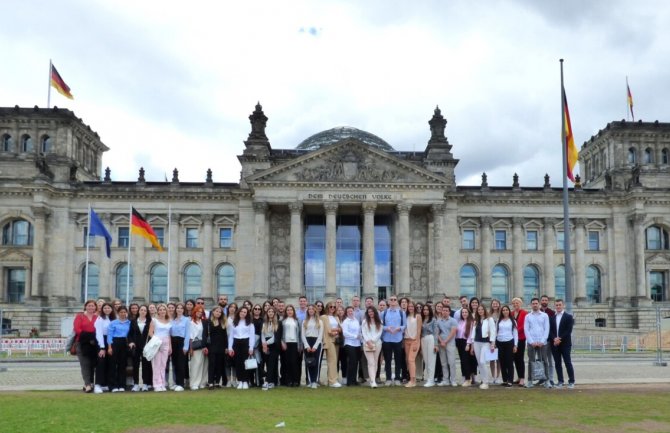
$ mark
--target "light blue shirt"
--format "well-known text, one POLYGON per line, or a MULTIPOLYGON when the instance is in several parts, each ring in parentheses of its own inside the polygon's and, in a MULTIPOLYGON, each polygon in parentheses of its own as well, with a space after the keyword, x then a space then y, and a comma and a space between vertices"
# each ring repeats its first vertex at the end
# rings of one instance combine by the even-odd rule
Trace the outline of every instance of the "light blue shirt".
POLYGON ((174 337, 180 337, 184 338, 184 343, 183 350, 188 350, 190 342, 190 324, 191 320, 183 315, 180 319, 174 319, 172 322, 172 326, 170 330, 170 335, 174 337))
POLYGON ((108 328, 107 339, 108 346, 112 344, 114 338, 127 338, 130 328, 130 320, 120 321, 118 318, 110 323, 108 328))
POLYGON ((399 308, 389 308, 382 313, 383 325, 382 341, 385 342, 399 343, 403 341, 403 337, 406 324, 406 317, 404 312, 399 308), (400 328, 400 330, 394 333, 389 332, 389 327, 400 328))

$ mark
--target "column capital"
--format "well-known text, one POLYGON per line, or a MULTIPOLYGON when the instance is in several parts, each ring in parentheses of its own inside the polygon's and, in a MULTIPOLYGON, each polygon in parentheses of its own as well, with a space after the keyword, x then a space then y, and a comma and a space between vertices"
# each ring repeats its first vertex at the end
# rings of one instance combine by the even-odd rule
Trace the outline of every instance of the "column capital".
POLYGON ((493 221, 493 218, 489 216, 485 216, 480 218, 482 226, 485 227, 490 227, 493 221))
POLYGON ((260 202, 253 202, 253 207, 255 212, 258 213, 263 213, 267 212, 268 207, 268 203, 266 202, 262 202, 258 201, 260 202))
POLYGON ((201 214, 201 218, 204 223, 210 223, 210 225, 213 221, 213 214, 209 213, 204 213, 206 214, 201 214))
POLYGON ((362 210, 364 214, 374 214, 376 210, 377 206, 377 204, 373 202, 366 202, 362 204, 362 210))
POLYGON ((326 212, 326 214, 335 214, 337 211, 338 207, 338 203, 331 202, 327 202, 323 205, 326 212))
POLYGON ((295 201, 297 202, 292 202, 288 204, 290 210, 292 214, 301 213, 303 208, 303 203, 300 201, 295 201))
POLYGON ((522 217, 513 217, 512 220, 514 226, 520 226, 524 224, 526 220, 526 218, 522 217))
POLYGON ((48 207, 41 205, 34 205, 30 207, 33 214, 36 219, 44 219, 48 217, 51 213, 51 211, 48 207))
POLYGON ((408 203, 400 203, 396 205, 396 208, 399 214, 409 214, 410 211, 412 207, 412 205, 408 203))
POLYGON ((642 226, 646 220, 647 216, 646 214, 642 213, 636 213, 630 218, 631 222, 632 223, 636 226, 642 226))
POLYGON ((443 203, 435 203, 431 205, 431 212, 435 215, 442 215, 445 213, 446 209, 446 205, 443 203))
POLYGON ((584 228, 584 226, 588 223, 588 219, 586 218, 576 218, 575 221, 575 226, 578 228, 584 228))

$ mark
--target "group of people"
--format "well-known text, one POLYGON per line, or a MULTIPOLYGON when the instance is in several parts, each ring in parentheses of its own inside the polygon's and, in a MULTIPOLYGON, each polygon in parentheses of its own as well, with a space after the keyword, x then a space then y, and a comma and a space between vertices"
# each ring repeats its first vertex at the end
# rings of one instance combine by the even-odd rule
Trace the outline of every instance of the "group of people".
POLYGON ((227 296, 221 294, 216 305, 208 311, 202 298, 179 303, 140 305, 88 300, 74 321, 75 342, 73 346, 80 363, 85 392, 162 391, 227 387, 272 389, 276 386, 298 387, 304 382, 311 389, 323 384, 335 388, 366 383, 371 387, 401 385, 415 387, 420 377, 424 387, 443 386, 475 386, 486 389, 491 385, 532 387, 540 383, 547 388, 565 386, 562 363, 567 371, 569 388, 575 387, 574 370, 570 358, 573 317, 564 310, 563 300, 555 300, 555 311, 548 307, 549 297, 531 299, 529 311, 525 311, 521 298, 514 298, 510 307, 494 299, 487 308, 478 298, 461 296, 459 309, 452 309, 450 297, 438 302, 419 303, 393 295, 375 305, 372 297, 366 298, 362 307, 360 297, 354 296, 350 306, 344 306, 342 299, 310 304, 305 296, 300 297, 297 308, 277 298, 255 305, 248 301, 229 304, 227 296), (145 357, 144 350, 150 340, 158 349, 145 357), (525 368, 526 347, 528 354, 528 375, 525 368), (132 371, 132 385, 127 372, 129 367, 132 371), (321 380, 324 357, 326 370, 321 380), (381 381, 382 361, 385 375, 381 381))

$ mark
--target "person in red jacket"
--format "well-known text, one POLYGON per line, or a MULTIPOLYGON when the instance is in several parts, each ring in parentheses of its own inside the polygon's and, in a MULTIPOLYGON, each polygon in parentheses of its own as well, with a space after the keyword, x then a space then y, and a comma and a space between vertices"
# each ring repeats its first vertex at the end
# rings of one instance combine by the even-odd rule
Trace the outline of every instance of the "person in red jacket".
POLYGON ((76 353, 80 364, 81 373, 84 384, 84 392, 89 393, 93 391, 94 377, 94 372, 97 360, 97 344, 95 335, 96 331, 94 325, 97 318, 97 306, 95 300, 87 300, 84 305, 84 311, 76 315, 73 326, 75 334, 76 353))
POLYGON ((521 298, 515 297, 512 301, 513 310, 512 315, 516 323, 518 334, 518 345, 516 353, 514 353, 514 363, 517 374, 519 386, 525 386, 525 368, 524 359, 526 343, 526 337, 524 331, 524 325, 527 312, 526 310, 522 309, 523 301, 521 298))

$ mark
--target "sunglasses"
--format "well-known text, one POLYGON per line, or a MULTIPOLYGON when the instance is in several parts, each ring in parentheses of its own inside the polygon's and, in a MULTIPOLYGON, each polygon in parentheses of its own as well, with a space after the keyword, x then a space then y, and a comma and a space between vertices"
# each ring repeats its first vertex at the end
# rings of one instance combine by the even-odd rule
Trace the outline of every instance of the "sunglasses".
POLYGON ((195 304, 200 305, 204 305, 204 302, 198 302, 195 304))
POLYGON ((397 298, 391 298, 390 301, 397 301, 397 298))
POLYGON ((262 309, 260 308, 256 307, 252 309, 255 311, 259 311, 262 309))
POLYGON ((330 306, 327 308, 331 309, 335 309, 337 307, 335 306, 330 306))

